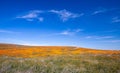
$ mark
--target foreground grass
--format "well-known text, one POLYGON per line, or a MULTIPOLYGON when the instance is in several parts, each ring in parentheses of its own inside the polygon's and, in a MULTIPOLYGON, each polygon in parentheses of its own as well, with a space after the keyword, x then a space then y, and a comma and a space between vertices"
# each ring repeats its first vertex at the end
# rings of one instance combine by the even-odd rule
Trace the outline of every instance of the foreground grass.
POLYGON ((0 59, 0 73, 120 73, 120 55, 102 55, 86 54, 80 54, 82 55, 78 54, 80 55, 65 55, 55 56, 51 56, 44 58, 39 57, 35 58, 21 58, 13 57, 1 56, 0 59))

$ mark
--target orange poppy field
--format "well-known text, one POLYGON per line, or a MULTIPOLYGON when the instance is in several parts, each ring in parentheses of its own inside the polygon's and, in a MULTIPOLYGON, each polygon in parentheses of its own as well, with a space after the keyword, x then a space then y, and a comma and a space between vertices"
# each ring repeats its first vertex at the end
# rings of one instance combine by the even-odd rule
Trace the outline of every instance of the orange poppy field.
POLYGON ((16 45, 4 44, 0 44, 0 56, 4 56, 19 57, 29 57, 27 58, 32 57, 44 57, 51 56, 64 55, 68 55, 83 54, 97 54, 95 55, 100 54, 112 55, 115 54, 120 54, 120 51, 112 50, 99 50, 84 48, 68 46, 30 46, 16 45))

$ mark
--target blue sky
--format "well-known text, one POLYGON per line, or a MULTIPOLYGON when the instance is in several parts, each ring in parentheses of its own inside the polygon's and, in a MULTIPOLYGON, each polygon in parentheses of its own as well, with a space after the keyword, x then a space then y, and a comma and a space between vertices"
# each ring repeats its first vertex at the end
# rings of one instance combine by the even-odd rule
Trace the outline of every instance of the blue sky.
POLYGON ((16 44, 33 45, 38 45, 59 46, 74 46, 91 48, 100 49, 115 49, 120 50, 120 0, 1 0, 0 3, 0 10, 1 8, 0 15, 0 43, 12 43, 16 44))

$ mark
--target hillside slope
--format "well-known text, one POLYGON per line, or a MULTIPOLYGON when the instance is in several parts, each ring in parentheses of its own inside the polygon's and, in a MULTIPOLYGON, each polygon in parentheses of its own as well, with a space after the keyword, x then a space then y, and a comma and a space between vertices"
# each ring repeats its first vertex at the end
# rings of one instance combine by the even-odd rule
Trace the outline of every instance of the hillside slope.
POLYGON ((105 54, 103 55, 109 55, 120 54, 120 51, 114 50, 115 51, 111 50, 98 50, 86 48, 73 47, 69 46, 28 46, 22 45, 8 44, 0 44, 0 56, 5 56, 20 57, 41 57, 52 56, 61 55, 65 55, 80 54, 94 54, 98 55, 103 54, 101 55, 105 54))
POLYGON ((104 50, 98 50, 86 48, 82 48, 67 46, 27 46, 23 45, 7 44, 0 44, 0 73, 120 73, 120 51, 104 50))

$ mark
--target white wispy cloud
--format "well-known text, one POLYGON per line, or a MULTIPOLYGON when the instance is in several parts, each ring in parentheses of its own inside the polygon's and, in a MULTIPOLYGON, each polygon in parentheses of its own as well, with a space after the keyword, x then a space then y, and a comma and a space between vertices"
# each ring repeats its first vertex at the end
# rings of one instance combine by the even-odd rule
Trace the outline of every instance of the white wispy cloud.
POLYGON ((112 17, 112 22, 115 23, 116 23, 120 22, 120 18, 118 17, 114 17, 113 19, 112 17))
POLYGON ((34 46, 38 46, 43 45, 41 46, 46 45, 48 44, 43 44, 35 43, 32 41, 25 40, 18 38, 20 39, 10 38, 4 38, 1 40, 5 42, 3 43, 9 43, 22 45, 27 45, 34 46))
POLYGON ((50 14, 51 13, 57 14, 63 22, 68 20, 69 19, 73 19, 84 15, 84 13, 79 14, 77 13, 73 13, 69 11, 68 12, 65 8, 64 10, 46 10, 48 11, 42 10, 44 11, 38 10, 33 10, 23 15, 20 15, 15 18, 24 19, 28 21, 32 21, 37 20, 41 22, 45 19, 39 15, 42 15, 44 13, 50 14))
POLYGON ((68 29, 68 30, 63 31, 57 34, 62 35, 74 35, 78 33, 83 31, 83 29, 78 29, 72 30, 68 29))
POLYGON ((109 9, 103 8, 99 8, 99 9, 93 12, 92 15, 94 15, 104 13, 114 11, 119 10, 120 8, 113 8, 109 9))
POLYGON ((120 43, 120 42, 119 38, 118 40, 112 40, 102 41, 104 42, 115 43, 120 43))
POLYGON ((16 18, 24 19, 28 21, 32 21, 36 19, 39 21, 43 21, 43 17, 40 17, 40 14, 44 12, 39 10, 38 10, 35 10, 31 11, 25 14, 26 15, 17 16, 16 18))
POLYGON ((27 19, 31 18, 29 19, 34 18, 38 17, 38 14, 42 12, 40 11, 36 10, 38 11, 31 11, 28 13, 22 16, 18 16, 17 18, 29 18, 27 19))
POLYGON ((92 15, 94 15, 106 12, 108 10, 97 10, 93 12, 92 15))
POLYGON ((9 34, 19 33, 17 32, 16 32, 8 30, 4 30, 0 29, 0 33, 11 33, 9 34))
POLYGON ((110 39, 115 37, 113 36, 87 36, 84 38, 91 39, 110 39))
POLYGON ((74 33, 68 30, 66 30, 61 32, 58 34, 65 35, 73 35, 74 33))
POLYGON ((82 29, 77 29, 73 30, 77 33, 77 32, 81 32, 85 30, 82 29))
POLYGON ((59 15, 60 18, 63 22, 66 21, 71 18, 75 18, 85 15, 83 13, 79 14, 75 13, 73 13, 64 9, 65 10, 59 10, 61 11, 56 10, 52 10, 48 11, 59 15))
POLYGON ((102 31, 104 32, 108 32, 106 33, 113 32, 117 32, 119 30, 109 30, 107 31, 102 31))
POLYGON ((44 19, 43 17, 39 17, 38 19, 41 23, 44 19))

